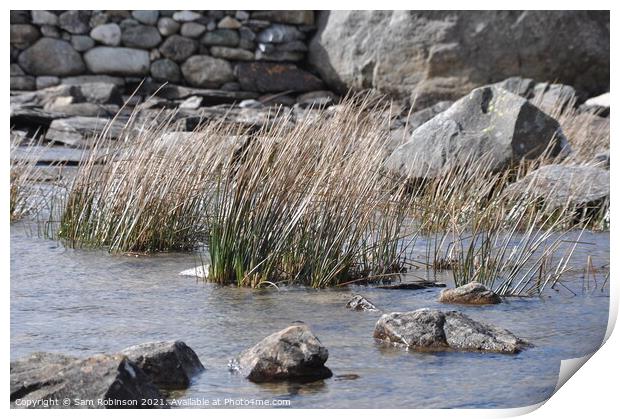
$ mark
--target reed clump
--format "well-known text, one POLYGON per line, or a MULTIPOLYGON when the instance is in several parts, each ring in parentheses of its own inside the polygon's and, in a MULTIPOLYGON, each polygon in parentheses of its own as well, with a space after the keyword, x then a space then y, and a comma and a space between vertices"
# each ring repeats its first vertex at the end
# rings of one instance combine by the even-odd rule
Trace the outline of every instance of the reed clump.
POLYGON ((381 150, 387 139, 386 121, 376 116, 382 114, 364 98, 353 98, 335 112, 322 114, 317 118, 301 120, 289 131, 286 124, 265 128, 257 133, 257 139, 249 143, 237 161, 225 167, 219 174, 213 201, 213 217, 209 217, 210 279, 220 283, 234 283, 241 286, 257 286, 263 283, 283 282, 308 284, 314 287, 324 287, 401 272, 404 268, 404 251, 401 240, 405 235, 405 212, 410 198, 403 188, 394 190, 390 181, 381 174, 381 150))
POLYGON ((49 178, 41 167, 37 166, 37 162, 46 149, 40 140, 33 140, 24 145, 22 136, 12 134, 10 149, 10 183, 9 187, 10 219, 11 222, 17 221, 28 215, 36 214, 45 203, 48 197, 48 193, 40 185, 49 178))
POLYGON ((133 114, 118 141, 109 140, 105 131, 94 139, 88 158, 80 166, 74 179, 56 196, 48 224, 54 225, 52 236, 72 247, 104 248, 112 252, 190 251, 205 246, 209 256, 208 280, 221 284, 255 287, 285 283, 307 285, 317 288, 395 278, 414 264, 411 251, 419 237, 426 236, 426 266, 433 270, 451 269, 457 286, 476 279, 503 295, 533 294, 557 284, 573 251, 552 264, 556 254, 567 246, 563 232, 591 225, 585 222, 575 224, 573 208, 549 208, 526 193, 516 196, 505 193, 507 186, 551 159, 544 156, 535 161, 523 162, 505 171, 490 173, 484 157, 450 168, 440 175, 413 185, 396 182, 382 170, 389 135, 390 105, 371 96, 351 97, 335 108, 311 111, 293 123, 291 113, 278 112, 274 122, 251 132, 239 125, 218 120, 205 123, 192 132, 175 132, 174 115, 167 113, 154 124, 143 124, 133 114))
POLYGON ((136 126, 130 118, 119 141, 113 141, 105 137, 105 132, 96 138, 88 158, 80 167, 74 180, 68 187, 66 193, 58 199, 60 212, 55 214, 58 221, 55 231, 56 236, 71 247, 105 248, 112 252, 149 252, 196 249, 200 242, 206 240, 205 220, 210 193, 211 174, 218 163, 216 156, 225 143, 214 139, 228 133, 218 124, 207 125, 202 130, 192 133, 175 132, 172 115, 155 127, 136 126))

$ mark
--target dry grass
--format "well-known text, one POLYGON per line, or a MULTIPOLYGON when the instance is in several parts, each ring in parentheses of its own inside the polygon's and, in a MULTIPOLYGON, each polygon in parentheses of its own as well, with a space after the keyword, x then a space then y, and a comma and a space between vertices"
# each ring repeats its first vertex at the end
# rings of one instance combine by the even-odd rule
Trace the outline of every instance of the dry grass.
POLYGON ((237 163, 227 166, 219 177, 213 217, 209 219, 211 267, 210 278, 216 282, 255 286, 267 282, 305 283, 317 288, 401 271, 403 267, 402 250, 398 246, 405 220, 404 213, 409 197, 402 189, 394 191, 389 180, 381 175, 381 149, 388 136, 382 118, 377 118, 378 109, 368 112, 369 103, 363 97, 350 101, 333 114, 298 122, 292 130, 284 131, 285 124, 266 129, 258 133, 258 139, 250 143, 237 163))
POLYGON ((11 156, 10 167, 10 222, 17 221, 28 215, 36 214, 45 203, 47 199, 45 191, 40 187, 40 183, 46 180, 47 177, 41 167, 37 167, 37 161, 41 155, 45 152, 45 146, 43 146, 41 140, 36 140, 32 141, 27 144, 23 144, 23 138, 13 134, 11 139, 10 152, 11 156), (21 151, 20 156, 16 157, 18 149, 21 151))
MULTIPOLYGON (((427 243, 427 264, 434 269, 451 268, 457 285, 477 279, 504 295, 535 294, 556 283, 565 270, 572 251, 553 264, 553 258, 564 244, 563 236, 554 232, 575 228, 574 208, 551 209, 538 200, 504 194, 505 186, 551 160, 542 157, 499 173, 488 173, 484 158, 447 170, 443 175, 413 186, 396 183, 381 170, 385 144, 389 141, 390 106, 368 96, 350 98, 334 109, 311 112, 293 125, 288 114, 279 114, 275 122, 251 134, 238 125, 212 121, 189 133, 174 133, 173 114, 155 124, 140 125, 132 115, 120 140, 110 141, 105 132, 93 140, 91 157, 81 166, 75 179, 57 199, 54 236, 70 246, 105 248, 112 252, 150 252, 195 249, 206 244, 210 259, 208 280, 223 284, 256 287, 281 283, 310 285, 315 288, 395 277, 411 264, 409 251, 419 235, 434 236, 427 243)), ((581 220, 580 227, 591 225, 581 220)))

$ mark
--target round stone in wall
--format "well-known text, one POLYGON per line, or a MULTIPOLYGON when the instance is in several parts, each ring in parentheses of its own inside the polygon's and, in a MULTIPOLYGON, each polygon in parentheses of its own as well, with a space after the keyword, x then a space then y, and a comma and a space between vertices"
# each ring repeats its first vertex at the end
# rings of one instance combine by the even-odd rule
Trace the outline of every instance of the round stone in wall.
POLYGON ((89 50, 95 46, 95 41, 91 37, 84 35, 72 35, 71 38, 71 43, 74 49, 79 52, 83 52, 89 50))
POLYGON ((132 17, 138 21, 146 25, 156 25, 159 15, 159 11, 155 10, 133 10, 132 13, 132 17))
POLYGON ((172 35, 166 39, 160 47, 160 50, 163 56, 177 62, 183 61, 196 52, 198 45, 196 41, 179 35, 172 35))
POLYGON ((154 80, 161 81, 167 81, 175 83, 179 82, 181 79, 181 73, 178 65, 173 61, 169 59, 164 58, 159 60, 153 61, 150 68, 151 75, 154 80))
POLYGON ((158 29, 153 26, 139 25, 123 28, 121 39, 124 46, 147 49, 153 48, 159 44, 162 39, 158 29))
POLYGON ((133 75, 140 76, 149 74, 150 65, 149 52, 144 50, 118 47, 97 47, 90 50, 84 54, 84 60, 89 70, 93 73, 99 74, 120 75, 132 76, 133 75))
POLYGON ((50 38, 41 38, 32 46, 20 54, 18 60, 19 64, 28 74, 37 75, 65 76, 83 73, 85 69, 84 64, 80 55, 68 42, 62 40, 50 38))
POLYGON ((169 17, 163 17, 157 22, 157 27, 159 31, 162 36, 169 36, 175 34, 179 31, 180 24, 171 18, 169 17))
POLYGON ((224 83, 229 82, 234 80, 233 70, 229 62, 224 60, 204 55, 191 56, 181 67, 182 73, 188 83, 197 87, 214 88, 218 87, 224 83))
POLYGON ((10 41, 11 45, 21 49, 25 48, 33 44, 41 35, 39 31, 35 26, 27 24, 14 24, 10 26, 10 41))
POLYGON ((189 22, 194 21, 202 17, 200 14, 192 11, 185 10, 183 11, 175 12, 172 17, 178 22, 189 22))
POLYGON ((39 25, 58 25, 58 16, 48 11, 44 10, 32 10, 31 15, 32 13, 32 23, 39 25))
POLYGON ((58 22, 60 27, 64 30, 72 34, 85 34, 89 32, 90 28, 89 24, 90 16, 90 12, 79 10, 70 10, 63 13, 59 16, 58 22))
POLYGON ((206 31, 206 27, 204 25, 194 22, 187 22, 182 25, 181 30, 181 35, 186 37, 193 38, 198 38, 206 31))
POLYGON ((90 33, 90 37, 99 42, 105 45, 112 46, 119 46, 121 39, 121 30, 119 26, 115 23, 109 23, 107 24, 101 25, 94 28, 90 33))

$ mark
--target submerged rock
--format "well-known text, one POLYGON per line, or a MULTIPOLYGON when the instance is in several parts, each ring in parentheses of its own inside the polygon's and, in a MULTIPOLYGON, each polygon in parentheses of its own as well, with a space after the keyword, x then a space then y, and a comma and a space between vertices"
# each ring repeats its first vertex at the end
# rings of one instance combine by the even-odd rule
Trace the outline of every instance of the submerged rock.
POLYGON ((444 313, 438 310, 424 308, 412 312, 384 314, 376 324, 373 336, 377 339, 418 351, 433 350, 449 350, 490 352, 514 354, 519 352, 529 344, 518 338, 507 330, 483 323, 475 321, 464 314, 453 311, 444 313))
POLYGON ((267 337, 252 347, 241 353, 238 359, 233 362, 234 368, 244 375, 249 380, 255 382, 263 382, 285 380, 309 382, 331 377, 333 373, 324 365, 328 358, 328 351, 311 331, 309 327, 303 324, 297 324, 288 327, 267 337))
MULTIPOLYGON (((179 275, 184 276, 189 276, 201 278, 207 278, 208 276, 210 266, 209 264, 205 264, 197 267, 185 270, 179 273, 179 275)), ((181 134, 185 134, 187 133, 183 133, 181 134)))
POLYGON ((468 95, 455 102, 452 106, 422 125, 413 132, 409 141, 396 148, 384 163, 388 171, 409 179, 432 178, 438 176, 445 171, 458 166, 474 163, 484 164, 490 172, 507 168, 511 163, 538 157, 549 148, 552 156, 558 155, 563 147, 563 137, 558 122, 541 111, 525 99, 495 86, 486 86, 474 90, 468 95))
POLYGON ((93 408, 116 407, 148 407, 155 408, 168 407, 165 399, 146 374, 135 364, 122 355, 98 355, 83 359, 48 353, 36 353, 30 356, 11 362, 10 373, 12 407, 86 407, 93 408), (82 406, 76 403, 81 400, 92 401, 93 405, 82 406), (154 401, 145 406, 142 401, 146 399, 154 401), (61 404, 65 399, 69 401, 68 405, 61 404), (20 404, 13 403, 20 398, 20 404))
POLYGON ((158 388, 169 390, 177 390, 189 388, 191 377, 205 369, 195 352, 182 341, 165 341, 163 342, 153 342, 137 345, 124 349, 121 353, 143 370, 144 372, 158 388))
POLYGON ((379 289, 400 290, 418 290, 439 287, 443 287, 447 286, 444 283, 428 281, 417 281, 415 282, 399 282, 401 283, 381 285, 375 287, 379 289))
POLYGON ((379 311, 375 305, 360 294, 354 296, 347 302, 346 307, 352 310, 357 311, 370 311, 375 312, 379 311))
POLYGON ((501 298, 495 293, 484 285, 477 282, 471 282, 457 288, 442 290, 438 302, 447 303, 481 305, 488 304, 497 304, 501 302, 501 298))

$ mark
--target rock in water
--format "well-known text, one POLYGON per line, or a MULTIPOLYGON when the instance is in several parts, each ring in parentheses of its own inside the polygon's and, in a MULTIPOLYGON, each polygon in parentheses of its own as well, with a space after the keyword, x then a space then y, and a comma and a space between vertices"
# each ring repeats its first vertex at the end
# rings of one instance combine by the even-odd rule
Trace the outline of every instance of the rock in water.
POLYGON ((165 399, 146 374, 135 364, 122 355, 98 355, 82 360, 57 354, 37 353, 11 363, 11 397, 12 407, 26 407, 25 403, 31 403, 31 407, 87 407, 91 408, 118 407, 168 407, 165 399), (92 405, 81 406, 75 403, 79 400, 92 401, 92 405), (60 403, 69 398, 70 403, 66 406, 60 403), (143 406, 145 398, 153 402, 143 406), (19 406, 13 403, 20 398, 19 406), (56 400, 58 405, 49 403, 56 400))
POLYGON ((439 310, 421 309, 412 312, 383 314, 376 325, 373 336, 374 338, 410 348, 419 349, 430 348, 435 349, 446 348, 447 344, 443 328, 445 321, 445 315, 439 310))
POLYGON ((166 342, 153 342, 137 345, 124 349, 121 353, 143 370, 146 375, 150 377, 153 383, 159 388, 169 390, 179 390, 188 388, 192 377, 205 369, 195 352, 182 341, 168 341, 166 342))
POLYGON ((608 200, 610 195, 610 172, 602 168, 590 166, 574 166, 554 164, 543 166, 527 175, 522 179, 508 186, 506 193, 515 196, 521 196, 543 199, 548 206, 558 208, 568 205, 583 205, 594 206, 608 200))
POLYGON ((513 335, 510 331, 486 324, 477 322, 465 315, 455 311, 445 313, 445 319, 444 330, 446 341, 450 348, 458 350, 490 352, 514 354, 519 352, 523 347, 528 346, 526 342, 513 335))
POLYGON ((482 284, 477 282, 471 282, 469 283, 454 289, 450 289, 442 290, 439 299, 440 302, 447 303, 479 305, 490 304, 497 304, 501 302, 501 298, 495 293, 482 284))
POLYGON ((431 178, 438 176, 446 170, 462 165, 474 163, 483 163, 491 172, 504 169, 514 162, 538 157, 547 150, 553 156, 558 155, 565 144, 565 140, 557 121, 544 113, 523 98, 494 86, 486 86, 474 90, 468 95, 455 102, 450 108, 434 117, 422 125, 413 132, 410 140, 396 148, 385 162, 386 169, 399 176, 410 179, 431 178))
POLYGON ((245 377, 254 382, 263 382, 283 380, 289 380, 309 382, 331 377, 333 373, 324 365, 328 357, 328 351, 305 324, 297 324, 288 327, 267 337, 251 348, 241 353, 236 363, 237 368, 245 377))
POLYGON ((453 311, 444 313, 438 310, 424 308, 412 312, 383 314, 376 325, 373 336, 377 339, 418 351, 438 350, 480 351, 512 354, 517 353, 530 344, 518 338, 507 330, 475 321, 463 314, 453 311))
POLYGON ((379 311, 374 304, 361 295, 355 295, 350 299, 346 305, 346 307, 352 310, 359 311, 370 311, 375 312, 379 311))

